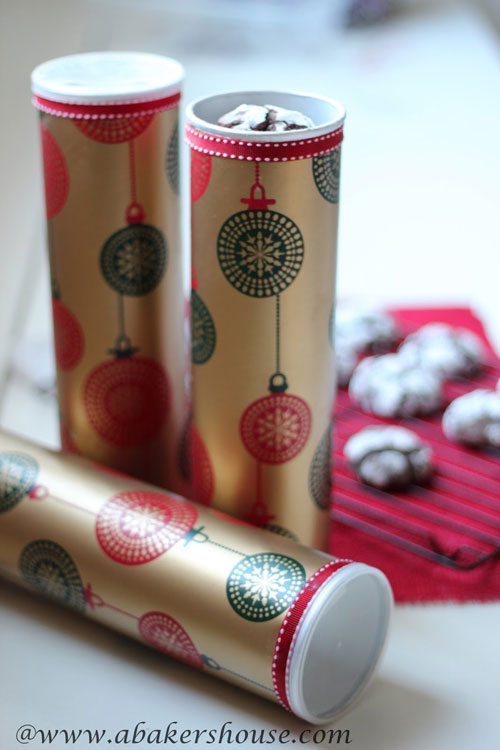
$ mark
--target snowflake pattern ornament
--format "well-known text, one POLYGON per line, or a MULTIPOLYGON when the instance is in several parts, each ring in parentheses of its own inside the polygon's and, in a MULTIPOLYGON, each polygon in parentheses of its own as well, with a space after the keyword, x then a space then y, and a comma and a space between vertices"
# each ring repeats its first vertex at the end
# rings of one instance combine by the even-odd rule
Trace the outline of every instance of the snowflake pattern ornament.
POLYGON ((249 196, 240 199, 248 208, 234 214, 226 220, 218 234, 217 253, 221 271, 235 290, 256 300, 275 299, 275 369, 270 377, 268 388, 269 394, 252 402, 242 414, 239 425, 240 437, 247 451, 257 462, 257 496, 247 519, 260 525, 271 522, 276 518, 266 504, 263 491, 260 464, 282 464, 295 458, 306 445, 311 429, 311 411, 307 403, 299 396, 287 393, 289 387, 285 373, 281 369, 281 296, 296 279, 302 267, 304 256, 304 243, 301 231, 292 219, 269 207, 275 203, 274 198, 268 198, 260 179, 261 164, 255 161, 255 180, 251 187, 249 196))
POLYGON ((279 212, 268 210, 268 206, 275 203, 274 199, 267 199, 264 187, 260 184, 257 172, 257 179, 251 189, 249 198, 243 198, 241 202, 248 203, 248 210, 237 212, 226 221, 219 232, 217 243, 217 251, 220 267, 229 282, 237 291, 252 297, 263 298, 277 295, 285 290, 295 279, 301 268, 304 255, 304 245, 301 232, 293 221, 279 212))
POLYGON ((147 563, 165 553, 192 529, 197 518, 197 510, 189 503, 162 493, 139 490, 118 493, 105 503, 99 512, 96 522, 96 534, 99 544, 106 555, 116 562, 125 565, 139 565, 147 563))
POLYGON ((230 605, 237 614, 245 619, 257 622, 264 622, 278 616, 290 606, 304 584, 306 579, 304 567, 294 559, 284 555, 273 553, 259 553, 246 557, 235 565, 227 579, 226 592, 230 605))
POLYGON ((0 513, 8 511, 13 508, 34 489, 39 469, 37 462, 30 456, 26 454, 17 452, 2 452, 0 455, 0 513))
POLYGON ((166 241, 159 229, 143 223, 144 211, 136 196, 134 144, 129 143, 129 165, 131 192, 131 200, 126 213, 129 226, 114 233, 103 246, 100 259, 103 276, 107 282, 118 294, 118 318, 119 332, 114 347, 108 351, 115 357, 98 365, 89 374, 84 384, 83 399, 89 421, 100 436, 110 444, 122 447, 135 447, 150 442, 164 426, 170 409, 171 393, 169 378, 162 365, 151 357, 137 355, 138 349, 133 346, 125 331, 125 315, 124 296, 137 296, 147 294, 157 287, 165 270, 167 255, 166 241))
POLYGON ((340 149, 336 149, 324 155, 315 156, 312 160, 313 177, 318 190, 325 200, 333 204, 338 204, 339 200, 340 164, 340 149))
POLYGON ((202 658, 185 629, 171 616, 159 611, 153 611, 145 614, 139 620, 138 627, 140 635, 149 645, 173 658, 199 669, 203 669, 203 662, 202 658))
POLYGON ((119 335, 116 346, 109 352, 115 355, 114 359, 103 362, 90 372, 84 384, 83 399, 89 421, 100 436, 111 444, 122 447, 132 447, 142 445, 153 439, 162 428, 167 418, 171 401, 171 388, 166 374, 161 364, 152 358, 137 355, 137 349, 133 347, 127 337, 119 335))
POLYGON ((129 151, 129 169, 131 201, 126 210, 126 218, 127 226, 114 232, 105 243, 101 251, 100 262, 102 273, 108 285, 120 294, 130 296, 140 296, 151 292, 159 285, 165 270, 167 261, 167 242, 161 231, 154 226, 144 223, 145 215, 143 207, 137 200, 136 187, 136 176, 134 143, 130 142, 128 147, 129 151))
POLYGON ((240 421, 240 432, 242 440, 247 450, 257 461, 270 464, 280 464, 291 460, 300 453, 308 439, 311 425, 311 411, 304 400, 296 396, 278 392, 271 392, 271 394, 252 403, 244 412, 240 421))
POLYGON ((42 594, 49 596, 79 612, 85 612, 85 600, 82 580, 75 564, 68 552, 62 546, 52 541, 43 539, 31 542, 22 550, 19 560, 19 568, 22 579, 35 590, 42 594))
POLYGON ((309 472, 309 489, 311 497, 319 508, 325 510, 330 507, 332 486, 332 428, 330 424, 315 451, 309 472))
POLYGON ((104 277, 109 286, 120 294, 131 296, 139 296, 147 294, 155 289, 161 281, 167 262, 167 248, 166 241, 160 230, 153 226, 146 224, 141 220, 144 216, 140 207, 135 213, 130 210, 130 206, 127 215, 128 226, 113 233, 103 246, 100 258, 101 270, 104 277))

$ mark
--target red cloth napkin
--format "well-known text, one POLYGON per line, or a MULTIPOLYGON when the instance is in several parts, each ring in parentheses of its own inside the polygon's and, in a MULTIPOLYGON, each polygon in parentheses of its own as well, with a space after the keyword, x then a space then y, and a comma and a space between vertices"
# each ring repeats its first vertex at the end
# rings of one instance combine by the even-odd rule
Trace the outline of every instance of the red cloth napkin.
MULTIPOLYGON (((476 451, 459 446, 447 440, 441 429, 441 413, 429 419, 384 420, 363 413, 354 406, 345 390, 339 390, 335 411, 333 518, 330 550, 335 556, 349 557, 380 568, 389 577, 397 602, 488 601, 500 599, 500 556, 493 557, 477 567, 469 570, 455 568, 451 563, 472 564, 483 556, 495 555, 500 546, 500 451, 476 451), (347 438, 368 424, 389 423, 401 424, 415 431, 434 450, 436 473, 429 487, 413 487, 405 493, 384 493, 359 483, 341 452, 347 438), (440 563, 432 558, 441 554, 440 563)), ((488 339, 481 321, 467 308, 392 309, 403 336, 430 322, 442 322, 474 331, 486 345, 488 361, 481 374, 472 380, 454 381, 445 385, 446 402, 476 388, 494 388, 500 373, 500 361, 488 339)))

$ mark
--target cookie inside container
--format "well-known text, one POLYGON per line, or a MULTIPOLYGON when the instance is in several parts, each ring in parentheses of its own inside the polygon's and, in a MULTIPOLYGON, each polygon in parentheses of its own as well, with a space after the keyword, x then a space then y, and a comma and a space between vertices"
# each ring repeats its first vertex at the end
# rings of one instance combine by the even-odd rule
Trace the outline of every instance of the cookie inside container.
MULTIPOLYGON (((231 131, 217 123, 221 116, 243 104, 264 106, 270 103, 277 107, 302 113, 311 119, 315 126, 299 132, 295 130, 280 132, 260 131, 244 132, 244 140, 259 141, 286 141, 295 140, 299 137, 315 138, 331 132, 342 125, 345 118, 344 108, 333 99, 312 94, 289 91, 235 91, 215 95, 194 101, 187 107, 187 118, 191 125, 203 132, 227 138, 231 131)), ((238 137, 237 131, 232 136, 238 137)))

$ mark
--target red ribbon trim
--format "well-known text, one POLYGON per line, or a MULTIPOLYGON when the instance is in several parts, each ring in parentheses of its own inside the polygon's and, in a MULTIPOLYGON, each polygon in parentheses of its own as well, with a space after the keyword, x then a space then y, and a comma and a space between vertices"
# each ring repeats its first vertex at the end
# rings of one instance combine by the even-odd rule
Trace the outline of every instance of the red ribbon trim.
POLYGON ((310 577, 288 610, 281 627, 275 646, 272 668, 272 675, 274 690, 280 702, 287 710, 291 711, 286 689, 287 665, 288 657, 294 641, 297 628, 308 606, 317 592, 326 581, 341 568, 352 563, 351 560, 342 559, 329 562, 310 577))
POLYGON ((207 134, 197 130, 188 124, 186 128, 186 141, 193 150, 212 156, 249 161, 278 162, 300 160, 328 153, 339 147, 343 139, 343 127, 325 135, 308 138, 299 137, 297 141, 271 142, 262 142, 245 141, 243 136, 239 138, 226 138, 207 134))
POLYGON ((144 115, 151 115, 174 107, 180 100, 180 92, 170 96, 150 101, 101 105, 97 104, 85 105, 57 102, 34 95, 32 99, 34 106, 38 109, 52 115, 73 119, 111 119, 127 117, 134 117, 144 115))

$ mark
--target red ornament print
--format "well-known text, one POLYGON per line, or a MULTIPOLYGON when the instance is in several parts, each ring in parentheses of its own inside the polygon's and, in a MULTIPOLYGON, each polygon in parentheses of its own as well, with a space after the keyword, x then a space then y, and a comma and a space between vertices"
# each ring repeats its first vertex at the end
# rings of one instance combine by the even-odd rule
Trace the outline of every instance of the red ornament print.
POLYGON ((46 214, 48 219, 54 218, 62 209, 66 201, 69 190, 69 174, 65 159, 61 150, 56 140, 44 123, 42 121, 41 126, 42 152, 43 160, 46 207, 46 214))
POLYGON ((52 304, 54 331, 55 356, 58 367, 62 370, 71 370, 77 365, 83 356, 84 348, 84 335, 81 327, 76 317, 62 301, 53 297, 52 304))
POLYGON ((247 451, 257 460, 263 463, 276 464, 284 463, 291 460, 301 451, 308 439, 311 427, 311 412, 306 402, 299 397, 285 393, 273 393, 255 401, 245 410, 240 421, 240 434, 247 451))
POLYGON ((191 153, 191 201, 194 202, 201 198, 207 187, 210 179, 211 171, 211 157, 192 150, 191 153))
POLYGON ((165 422, 168 414, 171 399, 169 382, 162 366, 153 358, 138 356, 123 356, 100 364, 89 375, 84 387, 84 402, 89 419, 98 434, 110 443, 122 447, 138 446, 151 440, 159 431, 165 422))
POLYGON ((139 565, 147 563, 162 555, 191 530, 197 518, 197 511, 190 503, 161 493, 138 490, 118 493, 105 503, 99 512, 96 522, 96 534, 98 542, 106 555, 116 562, 125 565, 139 565))
POLYGON ((164 613, 152 611, 147 613, 141 617, 138 626, 141 636, 149 645, 170 656, 191 666, 202 669, 203 665, 202 658, 184 628, 172 617, 164 613))
POLYGON ((88 137, 95 141, 105 144, 117 144, 132 140, 146 130, 150 123, 154 115, 152 114, 116 118, 76 119, 73 121, 77 128, 88 137))

